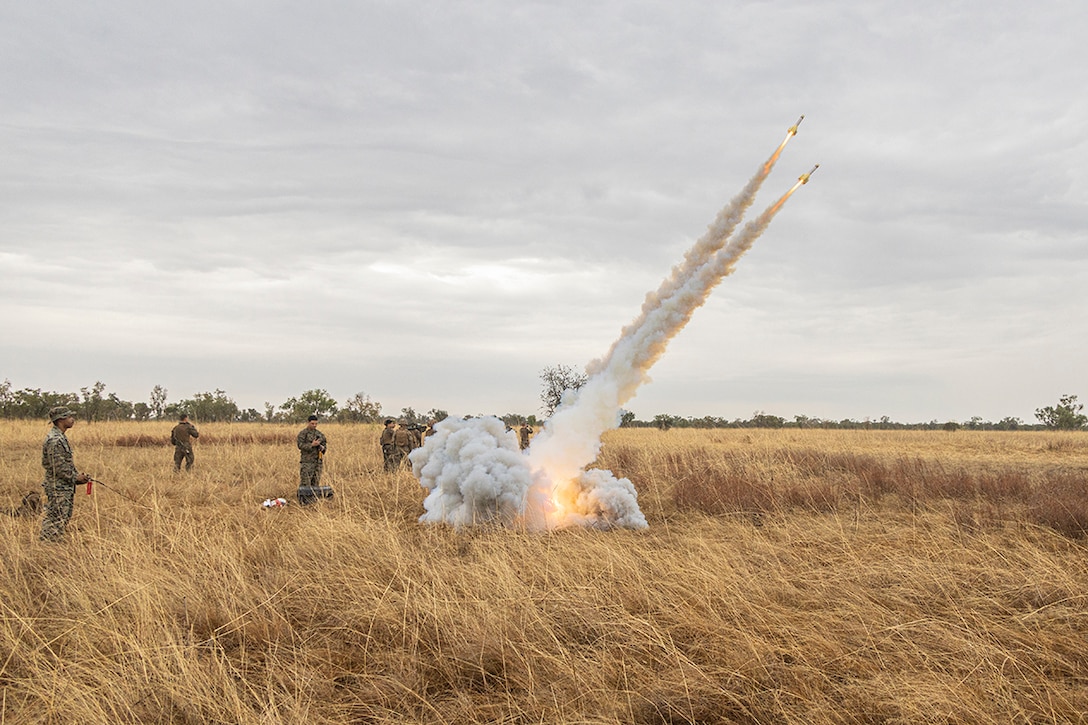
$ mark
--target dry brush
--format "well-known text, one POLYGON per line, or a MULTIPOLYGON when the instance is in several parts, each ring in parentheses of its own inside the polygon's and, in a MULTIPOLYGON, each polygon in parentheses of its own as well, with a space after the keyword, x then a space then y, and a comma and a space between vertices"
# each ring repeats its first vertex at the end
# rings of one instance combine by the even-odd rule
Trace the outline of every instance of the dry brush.
MULTIPOLYGON (((337 496, 322 505, 263 510, 262 499, 292 493, 298 472, 293 428, 273 425, 202 425, 193 474, 173 474, 167 423, 78 425, 70 434, 78 465, 106 483, 87 497, 80 489, 67 543, 38 543, 36 519, 0 516, 0 702, 4 722, 329 723, 1005 723, 1082 722, 1088 709, 1088 569, 1083 542, 1088 440, 1075 434, 941 432, 620 430, 607 435, 599 464, 633 480, 651 528, 643 532, 566 530, 542 534, 491 528, 460 531, 418 524, 423 493, 409 473, 383 473, 376 426, 323 425, 330 442, 325 475, 337 496)), ((41 425, 0 422, 0 508, 13 507, 40 479, 41 425)))

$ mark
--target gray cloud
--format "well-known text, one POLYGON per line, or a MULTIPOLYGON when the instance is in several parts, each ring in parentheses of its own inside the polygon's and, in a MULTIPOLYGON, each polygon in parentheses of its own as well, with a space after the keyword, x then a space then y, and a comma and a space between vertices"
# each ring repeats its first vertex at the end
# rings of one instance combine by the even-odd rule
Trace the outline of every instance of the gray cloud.
POLYGON ((807 116, 756 205, 767 205, 815 161, 822 166, 674 343, 631 406, 643 418, 659 412, 746 416, 754 410, 835 418, 889 415, 898 420, 1024 417, 1082 384, 1088 326, 1076 312, 1088 303, 1085 245, 1084 36, 1088 9, 1055 0, 1032 5, 968 1, 949 3, 662 3, 267 3, 110 4, 103 7, 57 0, 0 9, 0 337, 0 374, 17 385, 72 390, 100 379, 124 397, 142 400, 156 383, 178 397, 222 387, 247 407, 323 386, 341 400, 362 389, 394 411, 406 405, 470 412, 533 411, 538 405, 538 371, 554 363, 582 364, 602 353, 671 266, 768 155, 800 112, 807 116), (77 359, 56 359, 58 340, 79 347, 77 359))

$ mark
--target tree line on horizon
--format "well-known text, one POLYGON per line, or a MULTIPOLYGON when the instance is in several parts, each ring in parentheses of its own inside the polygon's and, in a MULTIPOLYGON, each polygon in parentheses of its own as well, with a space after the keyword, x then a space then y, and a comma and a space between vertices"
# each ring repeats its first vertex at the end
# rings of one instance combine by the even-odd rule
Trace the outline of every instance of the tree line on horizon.
MULTIPOLYGON (((153 387, 148 402, 130 402, 106 391, 106 385, 99 380, 76 393, 47 391, 37 388, 15 389, 9 379, 0 382, 0 419, 45 419, 53 406, 73 407, 83 419, 90 421, 147 421, 175 419, 183 413, 201 422, 303 422, 313 413, 324 419, 347 423, 378 423, 390 417, 414 426, 449 417, 446 411, 436 408, 420 413, 407 406, 395 414, 386 413, 381 404, 364 392, 355 393, 341 405, 323 389, 308 390, 277 405, 266 402, 262 410, 240 408, 223 389, 197 393, 190 397, 169 403, 167 390, 158 384, 153 387)), ((678 416, 666 413, 657 414, 650 420, 638 420, 633 412, 620 410, 620 427, 650 427, 666 430, 674 428, 799 428, 901 430, 1088 430, 1088 419, 1076 395, 1064 394, 1056 405, 1039 407, 1035 413, 1038 423, 1027 423, 1016 417, 1006 417, 997 422, 986 421, 977 415, 964 422, 933 420, 921 423, 901 423, 888 418, 830 420, 796 414, 792 419, 757 411, 748 419, 707 416, 678 416)), ((562 365, 542 370, 542 408, 547 419, 562 402, 565 395, 585 385, 585 377, 562 365)), ((508 413, 496 416, 512 427, 523 421, 535 426, 541 422, 535 414, 508 413)))

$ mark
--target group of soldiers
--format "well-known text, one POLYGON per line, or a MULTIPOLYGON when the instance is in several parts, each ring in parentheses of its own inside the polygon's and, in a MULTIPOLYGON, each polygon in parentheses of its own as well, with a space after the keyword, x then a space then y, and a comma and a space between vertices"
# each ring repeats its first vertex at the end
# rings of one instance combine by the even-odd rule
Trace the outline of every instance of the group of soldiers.
MULTIPOLYGON (((421 446, 425 438, 433 434, 437 421, 431 418, 427 425, 409 424, 403 419, 396 421, 390 418, 385 420, 380 442, 385 470, 389 472, 398 470, 404 465, 408 455, 412 450, 421 446)), ((300 487, 319 487, 324 455, 327 450, 327 438, 317 428, 318 415, 310 415, 306 426, 297 436, 297 445, 300 451, 300 487)), ((174 463, 175 471, 179 471, 183 461, 187 471, 191 470, 194 460, 192 441, 200 436, 196 428, 189 420, 188 416, 183 414, 171 433, 171 443, 175 446, 174 463)), ((522 448, 527 447, 528 439, 526 435, 522 448)))
POLYGON ((404 465, 408 455, 412 450, 421 446, 426 438, 434 433, 434 427, 437 422, 434 418, 429 420, 427 426, 410 425, 404 420, 395 421, 388 417, 384 422, 384 428, 381 435, 380 444, 383 456, 385 471, 390 472, 398 470, 404 465))
MULTIPOLYGON (((89 484, 94 479, 87 474, 78 472, 74 465, 72 451, 65 433, 75 424, 75 413, 66 406, 56 406, 49 411, 49 418, 52 425, 43 443, 42 464, 45 474, 43 485, 46 499, 40 537, 44 541, 56 541, 62 538, 71 516, 76 485, 89 484)), ((405 465, 409 453, 435 432, 436 419, 431 419, 426 426, 408 424, 404 419, 397 421, 390 418, 385 420, 380 442, 386 472, 395 472, 405 465)), ((297 435, 297 445, 300 452, 300 473, 299 496, 301 502, 304 489, 310 496, 317 489, 329 489, 320 485, 324 456, 327 450, 327 437, 317 429, 318 416, 310 415, 306 427, 297 435)), ((179 473, 184 462, 186 471, 191 471, 195 458, 191 442, 199 437, 199 433, 186 414, 182 414, 171 432, 170 441, 174 447, 174 470, 179 473)), ((521 450, 528 448, 532 429, 523 420, 516 434, 521 450)), ((332 495, 330 490, 321 495, 332 495)))
MULTIPOLYGON (((381 435, 380 443, 383 455, 385 471, 390 472, 398 470, 404 465, 408 455, 412 450, 421 446, 428 436, 433 435, 437 421, 431 418, 426 426, 408 424, 404 419, 396 421, 388 417, 384 422, 384 428, 381 435)), ((528 448, 533 430, 525 421, 521 421, 517 434, 519 448, 523 451, 528 448)), ((511 427, 507 425, 507 432, 512 431, 511 427)))

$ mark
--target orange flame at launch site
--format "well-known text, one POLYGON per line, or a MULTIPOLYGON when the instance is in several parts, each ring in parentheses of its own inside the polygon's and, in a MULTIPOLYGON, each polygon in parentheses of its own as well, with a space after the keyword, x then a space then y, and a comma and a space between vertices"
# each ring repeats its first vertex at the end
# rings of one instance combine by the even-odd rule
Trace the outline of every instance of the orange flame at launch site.
POLYGON ((626 326, 604 356, 586 365, 587 381, 555 410, 526 452, 520 452, 500 419, 489 417, 441 423, 420 449, 410 454, 414 472, 428 491, 420 521, 449 523, 458 526, 496 521, 536 529, 570 526, 644 528, 648 525, 637 503, 637 492, 631 481, 590 465, 599 457, 602 433, 619 425, 618 411, 648 379, 650 369, 717 285, 752 246, 793 193, 807 182, 818 166, 801 176, 785 194, 740 229, 743 218, 804 116, 800 116, 777 149, 724 208, 656 290, 647 294, 638 316, 626 326))
POLYGON ((786 193, 740 230, 735 229, 765 178, 765 172, 795 131, 792 127, 783 143, 737 197, 722 210, 705 235, 696 241, 656 292, 648 293, 639 316, 625 327, 604 358, 592 361, 586 368, 589 379, 570 402, 558 408, 528 450, 535 488, 545 502, 551 502, 555 508, 542 514, 548 526, 609 519, 597 513, 601 506, 607 511, 611 502, 595 493, 597 484, 610 482, 599 470, 585 468, 599 453, 600 435, 616 425, 616 412, 648 378, 647 372, 664 352, 669 341, 675 337, 716 286, 752 246, 793 193, 806 182, 819 165, 800 177, 786 193))

